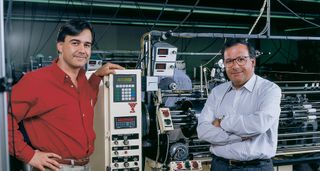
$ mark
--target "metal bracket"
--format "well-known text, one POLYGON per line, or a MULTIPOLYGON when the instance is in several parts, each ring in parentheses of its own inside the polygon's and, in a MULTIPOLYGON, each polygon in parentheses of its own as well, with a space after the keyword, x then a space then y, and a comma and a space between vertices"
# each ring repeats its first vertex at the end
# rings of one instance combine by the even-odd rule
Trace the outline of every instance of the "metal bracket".
POLYGON ((10 90, 11 90, 12 83, 12 79, 6 79, 5 77, 1 77, 3 78, 0 78, 0 93, 3 92, 10 90))

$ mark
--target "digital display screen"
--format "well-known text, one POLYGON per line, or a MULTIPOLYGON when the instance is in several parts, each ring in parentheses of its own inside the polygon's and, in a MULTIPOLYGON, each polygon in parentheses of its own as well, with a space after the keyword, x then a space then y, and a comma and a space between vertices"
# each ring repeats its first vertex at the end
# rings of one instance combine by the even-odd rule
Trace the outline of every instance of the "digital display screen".
POLYGON ((97 61, 89 61, 89 64, 94 65, 95 65, 97 61))
POLYGON ((132 116, 128 117, 115 117, 114 119, 115 123, 114 123, 115 125, 115 129, 121 129, 132 128, 136 128, 137 126, 136 116, 132 116))
POLYGON ((158 55, 168 55, 168 49, 158 49, 158 55))
POLYGON ((159 69, 166 69, 166 64, 163 63, 159 64, 160 63, 156 64, 156 67, 154 68, 159 69))
POLYGON ((117 82, 122 82, 129 83, 133 81, 133 78, 131 77, 117 77, 117 82))

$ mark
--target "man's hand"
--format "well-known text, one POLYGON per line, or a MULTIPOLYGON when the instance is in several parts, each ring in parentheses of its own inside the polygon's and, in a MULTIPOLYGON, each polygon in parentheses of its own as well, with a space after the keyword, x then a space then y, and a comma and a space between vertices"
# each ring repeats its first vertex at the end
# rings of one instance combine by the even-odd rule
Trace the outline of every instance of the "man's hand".
POLYGON ((221 120, 222 119, 216 119, 212 122, 212 126, 213 125, 216 127, 222 127, 220 126, 221 120))
POLYGON ((116 64, 110 63, 106 63, 108 64, 105 64, 97 70, 94 74, 97 76, 101 77, 106 76, 110 74, 114 74, 116 69, 121 70, 125 69, 121 66, 116 64))
POLYGON ((52 158, 57 158, 61 159, 61 156, 58 155, 53 153, 48 153, 42 152, 38 150, 36 150, 34 155, 31 160, 30 160, 28 164, 40 170, 41 171, 45 171, 45 168, 48 168, 54 171, 59 171, 59 170, 61 167, 59 163, 55 160, 52 158))

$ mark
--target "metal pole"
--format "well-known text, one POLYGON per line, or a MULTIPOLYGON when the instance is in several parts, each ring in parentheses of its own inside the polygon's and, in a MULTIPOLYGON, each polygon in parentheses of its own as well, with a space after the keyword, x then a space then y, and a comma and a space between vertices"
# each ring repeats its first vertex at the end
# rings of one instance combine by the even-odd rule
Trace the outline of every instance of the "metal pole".
POLYGON ((201 98, 203 98, 203 72, 202 74, 203 70, 203 65, 200 65, 200 88, 201 98))
POLYGON ((187 38, 201 38, 199 37, 206 38, 241 38, 246 39, 244 38, 251 39, 276 39, 281 40, 279 39, 290 40, 314 40, 319 41, 320 39, 320 37, 308 36, 279 36, 269 35, 271 36, 256 34, 250 34, 252 35, 244 34, 240 34, 222 33, 172 33, 172 37, 187 38))
POLYGON ((270 37, 271 31, 271 16, 270 18, 271 14, 270 13, 271 9, 270 11, 271 5, 270 0, 267 0, 267 28, 268 26, 267 31, 267 37, 270 37))
MULTIPOLYGON (((0 92, 0 143, 0 170, 5 171, 9 171, 9 161, 8 142, 7 121, 7 102, 6 95, 4 92, 0 92)), ((4 5, 2 0, 0 2, 0 54, 0 78, 5 78, 6 73, 5 66, 5 58, 4 37, 4 5)))

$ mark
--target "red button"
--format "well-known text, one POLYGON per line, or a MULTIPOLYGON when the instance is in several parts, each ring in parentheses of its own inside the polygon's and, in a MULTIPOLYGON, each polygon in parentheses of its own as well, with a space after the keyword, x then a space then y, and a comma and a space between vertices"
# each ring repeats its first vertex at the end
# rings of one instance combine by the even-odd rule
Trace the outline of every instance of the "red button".
POLYGON ((169 115, 169 111, 167 110, 162 110, 163 115, 166 117, 170 116, 169 115))
POLYGON ((178 163, 177 165, 177 169, 182 169, 183 167, 182 163, 178 163))

